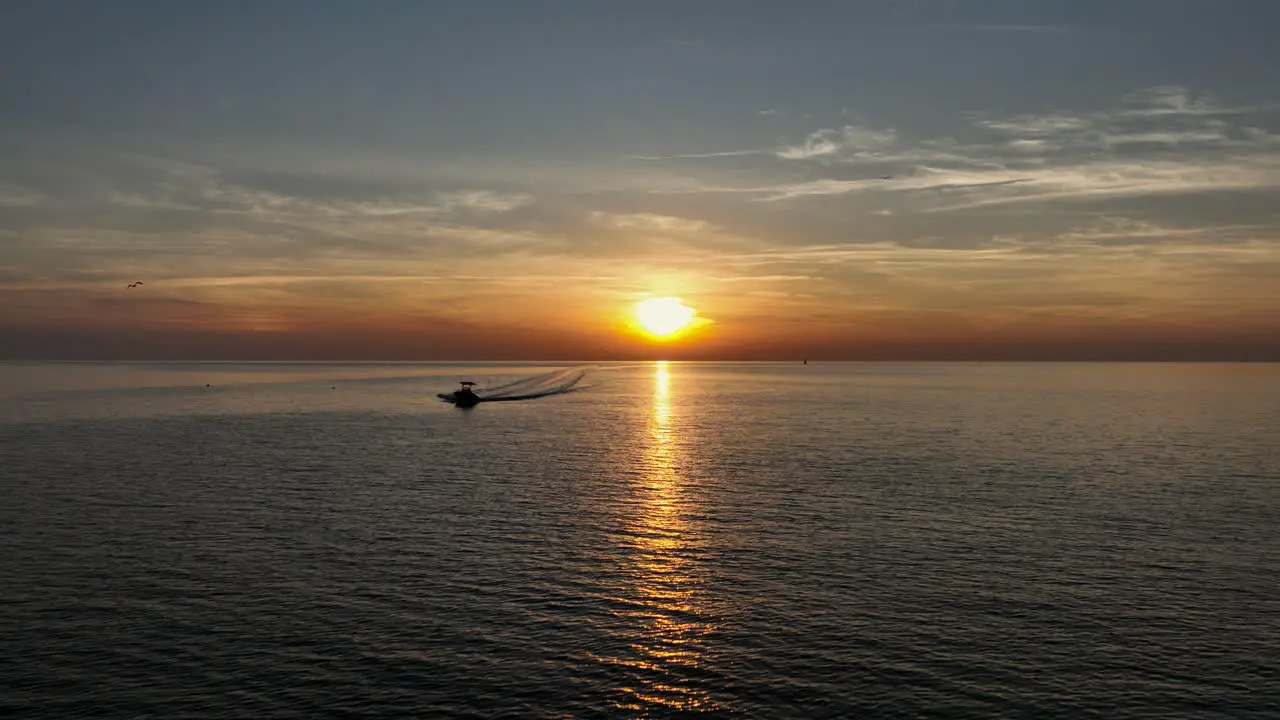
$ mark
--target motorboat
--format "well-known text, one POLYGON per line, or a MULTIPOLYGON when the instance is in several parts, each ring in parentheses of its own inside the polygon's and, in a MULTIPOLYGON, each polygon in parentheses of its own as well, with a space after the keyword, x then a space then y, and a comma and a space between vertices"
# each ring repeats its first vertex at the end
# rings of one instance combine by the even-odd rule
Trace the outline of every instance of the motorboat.
POLYGON ((481 398, 474 392, 473 387, 477 384, 469 381, 461 381, 461 388, 452 394, 452 402, 458 407, 466 408, 473 407, 481 401, 481 398))

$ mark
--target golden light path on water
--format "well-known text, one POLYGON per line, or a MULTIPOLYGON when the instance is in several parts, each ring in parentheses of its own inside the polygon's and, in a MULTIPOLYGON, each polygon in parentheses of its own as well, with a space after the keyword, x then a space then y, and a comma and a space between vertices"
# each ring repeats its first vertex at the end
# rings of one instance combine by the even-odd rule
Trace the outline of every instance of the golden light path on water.
POLYGON ((701 568, 694 554, 697 548, 687 517, 692 502, 678 472, 677 424, 673 423, 671 370, 666 361, 658 361, 655 366, 653 407, 649 419, 642 480, 637 487, 637 504, 628 533, 632 548, 629 591, 635 606, 626 614, 637 623, 631 645, 632 657, 617 661, 632 668, 637 686, 624 688, 626 696, 617 707, 635 711, 657 710, 710 711, 718 708, 705 691, 693 685, 699 669, 705 665, 705 636, 713 630, 701 605, 701 568))

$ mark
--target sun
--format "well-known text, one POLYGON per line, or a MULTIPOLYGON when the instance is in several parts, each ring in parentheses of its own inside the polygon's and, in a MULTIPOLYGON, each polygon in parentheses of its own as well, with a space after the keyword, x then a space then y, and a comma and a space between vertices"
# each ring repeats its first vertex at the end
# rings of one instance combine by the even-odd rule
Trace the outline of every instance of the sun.
POLYGON ((663 297, 643 301, 636 306, 635 314, 638 324, 650 335, 656 339, 667 339, 673 337, 693 324, 697 310, 684 304, 679 298, 663 297))

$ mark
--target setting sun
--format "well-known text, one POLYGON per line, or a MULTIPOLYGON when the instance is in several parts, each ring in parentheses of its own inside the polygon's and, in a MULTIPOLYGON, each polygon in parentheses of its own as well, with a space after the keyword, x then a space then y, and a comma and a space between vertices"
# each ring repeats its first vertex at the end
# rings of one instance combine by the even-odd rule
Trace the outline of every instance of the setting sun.
POLYGON ((638 304, 635 312, 638 323, 648 334, 657 339, 665 339, 670 338, 687 328, 695 321, 696 310, 684 304, 679 298, 664 297, 646 300, 638 304))

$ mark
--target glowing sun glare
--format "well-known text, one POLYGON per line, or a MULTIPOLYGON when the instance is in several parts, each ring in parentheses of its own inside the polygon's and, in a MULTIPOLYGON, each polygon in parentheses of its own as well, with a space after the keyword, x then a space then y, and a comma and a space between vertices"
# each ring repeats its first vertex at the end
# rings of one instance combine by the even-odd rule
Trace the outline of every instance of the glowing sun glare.
POLYGON ((678 298, 666 297, 646 300, 636 306, 636 318, 640 326, 653 337, 659 339, 670 338, 691 325, 696 314, 696 310, 686 305, 678 298))

